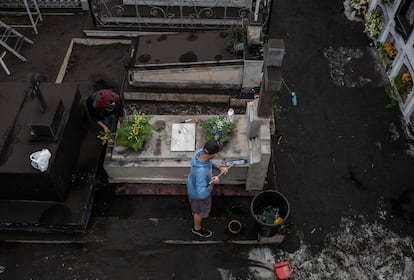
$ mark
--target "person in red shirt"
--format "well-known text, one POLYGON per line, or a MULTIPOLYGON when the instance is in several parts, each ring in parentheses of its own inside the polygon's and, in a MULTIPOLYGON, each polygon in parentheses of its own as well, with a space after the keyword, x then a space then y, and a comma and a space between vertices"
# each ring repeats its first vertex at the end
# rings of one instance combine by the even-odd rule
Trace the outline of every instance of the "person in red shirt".
POLYGON ((94 93, 87 98, 86 102, 86 106, 90 115, 105 132, 111 132, 112 124, 112 117, 121 118, 125 117, 126 111, 122 101, 118 94, 116 94, 113 90, 109 89, 104 89, 94 93))

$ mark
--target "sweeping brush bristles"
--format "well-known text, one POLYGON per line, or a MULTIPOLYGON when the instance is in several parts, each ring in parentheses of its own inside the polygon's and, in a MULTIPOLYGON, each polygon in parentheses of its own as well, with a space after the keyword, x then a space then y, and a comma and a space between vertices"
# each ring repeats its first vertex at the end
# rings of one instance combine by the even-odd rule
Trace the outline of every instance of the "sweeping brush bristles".
POLYGON ((225 162, 224 165, 225 166, 227 167, 235 165, 243 165, 248 163, 248 160, 244 159, 239 159, 237 160, 230 160, 225 162))
MULTIPOLYGON (((243 165, 248 163, 248 160, 244 159, 238 159, 236 160, 229 160, 225 162, 224 162, 223 166, 227 167, 229 169, 234 166, 237 165, 243 165)), ((223 172, 222 172, 217 176, 219 177, 225 173, 223 172)), ((213 182, 212 180, 208 183, 211 184, 213 182)))

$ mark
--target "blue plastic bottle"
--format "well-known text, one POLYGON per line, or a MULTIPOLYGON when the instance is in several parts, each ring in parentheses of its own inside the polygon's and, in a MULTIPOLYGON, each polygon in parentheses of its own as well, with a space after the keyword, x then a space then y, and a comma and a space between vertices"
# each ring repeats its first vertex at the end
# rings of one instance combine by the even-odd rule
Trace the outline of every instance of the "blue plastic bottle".
POLYGON ((297 106, 297 101, 296 92, 294 91, 292 91, 291 96, 291 101, 293 106, 297 106))

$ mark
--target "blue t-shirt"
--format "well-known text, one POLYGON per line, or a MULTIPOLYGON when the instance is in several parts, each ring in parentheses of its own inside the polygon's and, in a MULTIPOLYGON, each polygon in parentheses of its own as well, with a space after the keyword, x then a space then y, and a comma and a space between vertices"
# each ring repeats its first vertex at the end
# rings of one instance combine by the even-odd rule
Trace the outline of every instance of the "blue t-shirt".
POLYGON ((196 151, 191 160, 191 167, 189 175, 187 181, 187 191, 189 196, 194 199, 198 200, 202 200, 207 198, 211 195, 211 191, 208 187, 210 181, 213 175, 212 171, 213 167, 214 169, 218 166, 214 160, 210 160, 207 162, 198 159, 202 152, 202 148, 196 151))

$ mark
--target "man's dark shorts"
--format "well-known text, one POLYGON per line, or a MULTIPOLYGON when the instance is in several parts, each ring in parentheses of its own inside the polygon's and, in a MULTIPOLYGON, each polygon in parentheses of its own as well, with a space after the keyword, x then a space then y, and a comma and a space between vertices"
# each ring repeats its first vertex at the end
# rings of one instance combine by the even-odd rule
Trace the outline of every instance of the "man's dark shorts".
POLYGON ((211 207, 211 200, 212 202, 211 195, 209 197, 203 200, 197 200, 190 197, 188 197, 189 199, 190 205, 193 212, 198 214, 203 218, 207 218, 209 215, 211 207))

